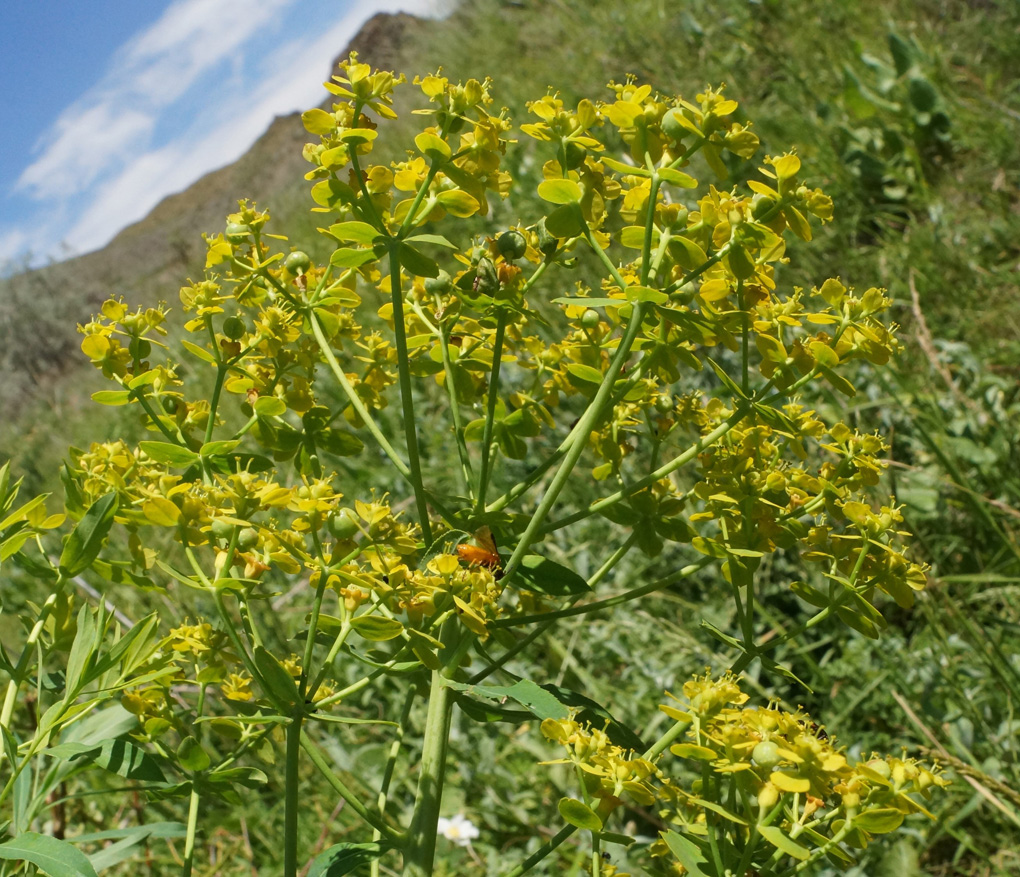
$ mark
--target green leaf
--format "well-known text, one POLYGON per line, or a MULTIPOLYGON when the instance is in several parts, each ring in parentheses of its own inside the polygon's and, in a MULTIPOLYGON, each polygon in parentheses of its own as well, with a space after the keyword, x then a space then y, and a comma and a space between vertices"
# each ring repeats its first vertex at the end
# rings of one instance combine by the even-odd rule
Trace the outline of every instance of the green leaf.
POLYGON ((388 641, 401 635, 404 629, 402 624, 397 620, 374 615, 364 615, 351 619, 351 627, 361 636, 365 639, 376 642, 388 641))
POLYGON ((701 864, 707 864, 707 860, 703 855, 701 850, 693 841, 671 830, 660 833, 662 838, 670 850, 691 877, 709 877, 700 867, 701 864))
POLYGON ((314 859, 307 873, 307 877, 341 877, 352 873, 361 866, 369 864, 387 852, 391 847, 378 843, 342 843, 330 847, 314 859))
POLYGON ((91 399, 99 404, 111 406, 118 406, 127 404, 131 398, 131 393, 127 390, 106 390, 104 391, 98 391, 92 394, 91 399))
POLYGON ((310 193, 314 201, 323 207, 332 208, 339 204, 349 204, 355 201, 356 197, 352 188, 347 184, 335 179, 321 180, 313 186, 310 193))
POLYGON ((762 837, 782 852, 800 861, 807 860, 810 856, 810 851, 793 840, 776 826, 768 825, 759 825, 758 830, 762 837))
POLYGON ((467 218, 478 212, 480 206, 476 198, 467 192, 459 189, 440 192, 437 198, 438 203, 448 212, 457 218, 467 218))
POLYGON ((377 253, 374 249, 363 249, 339 248, 330 256, 330 263, 337 267, 356 268, 368 263, 379 259, 381 254, 377 253))
POLYGON ((110 493, 95 501, 66 540, 59 561, 60 574, 66 579, 74 577, 86 569, 97 557, 112 526, 118 503, 117 493, 110 493))
POLYGON ((583 193, 579 185, 572 179, 546 179, 539 185, 537 190, 540 198, 548 202, 561 205, 571 204, 580 202, 583 193))
POLYGON ((479 722, 507 722, 518 725, 533 718, 533 714, 528 710, 515 709, 473 698, 462 692, 455 692, 455 698, 458 706, 464 714, 474 721, 479 722))
POLYGON ((853 818, 853 827, 870 833, 881 834, 892 832, 898 828, 903 821, 904 815, 900 810, 893 808, 878 808, 861 812, 853 818))
POLYGON ((350 242, 366 244, 372 243, 381 236, 380 232, 373 226, 368 223, 359 221, 349 221, 331 225, 328 230, 329 234, 342 242, 350 242))
POLYGON ((240 443, 240 439, 235 440, 215 441, 208 442, 202 445, 199 451, 200 457, 207 458, 229 453, 235 449, 240 443))
POLYGON ((590 592, 591 588, 583 577, 569 568, 536 554, 531 554, 524 557, 514 577, 514 587, 554 596, 569 596, 590 592))
POLYGON ((316 434, 315 441, 318 446, 329 453, 338 456, 352 456, 361 453, 364 449, 364 444, 360 438, 349 431, 337 428, 331 428, 316 434))
POLYGON ((209 350, 190 341, 182 339, 181 343, 184 348, 197 358, 211 364, 217 364, 216 358, 209 350))
POLYGON ((401 243, 398 249, 398 257, 402 266, 411 273, 417 276, 432 278, 438 277, 439 271, 438 263, 405 243, 401 243))
POLYGON ((510 686, 486 685, 471 685, 447 680, 446 686, 456 690, 501 702, 509 698, 524 706, 531 714, 540 719, 550 718, 559 720, 570 717, 570 710, 558 698, 543 687, 529 680, 522 679, 510 686))
POLYGON ((295 680, 277 659, 262 646, 257 646, 254 651, 254 662, 259 673, 274 698, 288 705, 293 706, 300 702, 300 694, 295 680))
POLYGON ((548 232, 558 238, 568 238, 580 235, 584 228, 583 218, 580 211, 576 205, 568 204, 555 209, 546 218, 546 227, 548 232))
POLYGON ((562 818, 568 823, 578 828, 596 832, 601 831, 604 823, 594 811, 580 800, 564 797, 558 802, 558 810, 562 818))
POLYGON ((601 385, 603 378, 603 373, 594 367, 575 362, 567 364, 566 369, 569 374, 583 382, 597 385, 601 385))
POLYGON ((662 168, 656 172, 659 178, 672 185, 684 188, 696 188, 699 182, 693 177, 687 174, 677 170, 668 168, 662 168))
POLYGON ((651 302, 657 304, 665 304, 669 300, 667 295, 663 291, 647 287, 637 286, 629 286, 625 291, 628 301, 637 302, 651 302))
POLYGON ((252 407, 255 413, 261 417, 272 417, 282 415, 287 409, 285 401, 275 396, 259 396, 252 407))
POLYGON ((182 741, 177 751, 177 758, 181 766, 186 770, 193 772, 200 772, 206 770, 212 762, 209 755, 194 736, 187 736, 182 741))
POLYGON ((23 832, 13 839, 0 845, 0 859, 29 862, 50 877, 97 877, 96 871, 86 856, 74 846, 66 841, 32 832, 23 832))
POLYGON ((147 455, 155 461, 178 467, 185 467, 198 461, 199 455, 185 447, 161 441, 140 441, 138 447, 147 455))
POLYGON ((157 760, 151 755, 133 743, 123 740, 108 740, 98 748, 79 743, 66 743, 46 751, 47 755, 54 757, 66 757, 68 761, 92 764, 123 777, 148 782, 165 782, 166 780, 157 760))
POLYGON ((458 247, 442 235, 426 233, 422 233, 406 238, 406 242, 416 242, 433 244, 456 250, 458 247))

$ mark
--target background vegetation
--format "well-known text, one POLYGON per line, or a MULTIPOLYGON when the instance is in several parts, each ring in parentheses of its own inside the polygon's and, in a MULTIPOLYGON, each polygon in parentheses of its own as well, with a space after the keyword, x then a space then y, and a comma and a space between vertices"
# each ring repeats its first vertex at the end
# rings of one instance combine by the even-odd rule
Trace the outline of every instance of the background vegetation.
MULTIPOLYGON (((494 75, 498 97, 521 119, 524 101, 553 86, 570 102, 632 72, 662 91, 689 94, 720 80, 755 118, 764 154, 796 144, 814 178, 836 201, 836 218, 810 249, 795 253, 785 282, 808 286, 834 274, 857 286, 882 285, 895 297, 906 349, 893 381, 884 378, 847 404, 825 393, 807 401, 818 408, 847 408, 861 429, 879 428, 894 439, 888 480, 917 536, 917 555, 932 565, 932 584, 911 613, 889 609, 889 628, 877 643, 846 631, 803 652, 791 645, 774 657, 812 685, 776 692, 819 716, 831 733, 887 750, 901 745, 939 758, 960 776, 939 802, 936 822, 917 821, 903 841, 870 849, 858 874, 1020 875, 1020 720, 1014 715, 1020 694, 1020 6, 1010 0, 820 3, 803 0, 596 0, 468 0, 449 20, 410 25, 404 17, 379 21, 358 40, 365 61, 412 74, 441 66, 450 78, 494 75)), ((68 445, 141 432, 87 400, 102 380, 84 370, 73 327, 111 293, 136 303, 175 298, 186 276, 201 274, 201 231, 217 231, 238 197, 254 197, 313 254, 316 240, 300 155, 300 122, 281 119, 244 159, 162 205, 100 253, 5 280, 0 295, 0 395, 5 411, 0 446, 33 489, 57 489, 56 468, 68 445)), ((727 628, 726 608, 705 580, 667 594, 626 615, 564 622, 530 671, 585 691, 624 715, 650 715, 660 693, 706 665, 726 666, 732 658, 698 623, 701 617, 727 628)), ((534 762, 551 757, 537 735, 496 724, 447 789, 447 813, 463 810, 483 831, 472 850, 448 846, 445 874, 499 874, 505 848, 530 843, 537 814, 555 809, 555 775, 536 777, 534 762)), ((262 860, 279 846, 280 815, 273 789, 203 818, 218 874, 252 874, 253 848, 262 860)), ((322 838, 306 818, 305 848, 337 842, 353 822, 328 799, 309 798, 307 812, 322 814, 322 838)), ((517 157, 522 184, 493 220, 493 230, 526 215, 538 175, 526 148, 517 157)), ((797 571, 777 568, 770 608, 777 631, 806 612, 785 586, 797 571)), ((355 482, 385 487, 390 477, 381 464, 360 456, 346 475, 355 482)), ((113 816, 94 798, 81 798, 73 819, 104 828, 113 816)), ((601 534, 592 531, 556 546, 583 569, 587 549, 601 534)), ((148 862, 154 875, 174 859, 172 844, 153 840, 148 862)), ((119 609, 133 618, 149 611, 138 595, 113 594, 119 609)), ((562 875, 581 863, 568 849, 545 873, 562 875)), ((339 741, 330 753, 341 768, 354 767, 339 741)), ((289 593, 277 598, 280 613, 301 611, 289 593)), ((7 610, 32 595, 3 595, 7 610)), ((655 569, 681 563, 664 554, 655 569)), ((357 770, 373 770, 371 751, 357 770)), ((150 808, 176 819, 168 804, 150 808)))

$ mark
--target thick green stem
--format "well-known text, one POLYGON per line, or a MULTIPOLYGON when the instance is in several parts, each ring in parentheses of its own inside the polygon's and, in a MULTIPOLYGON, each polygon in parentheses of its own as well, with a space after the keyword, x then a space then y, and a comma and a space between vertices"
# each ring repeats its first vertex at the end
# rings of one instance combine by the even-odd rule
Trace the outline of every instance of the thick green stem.
MULTIPOLYGON (((577 438, 566 452, 565 456, 506 566, 504 575, 506 579, 511 579, 528 549, 537 537, 548 515, 558 498, 587 444, 586 438, 602 415, 606 404, 612 394, 614 384, 629 354, 640 327, 643 314, 643 303, 635 301, 626 331, 594 398, 580 419, 575 430, 577 438)), ((590 238, 590 243, 596 251, 604 256, 603 252, 594 240, 590 238)))
POLYGON ((182 868, 182 877, 191 877, 193 869, 194 853, 197 830, 198 813, 200 802, 200 794, 192 784, 189 800, 189 805, 184 857, 182 868))
POLYGON ((397 243, 393 243, 389 251, 391 299, 393 311, 394 335, 398 361, 398 374, 406 447, 409 464, 410 477, 425 545, 431 544, 432 540, 425 490, 422 481, 409 365, 399 261, 397 243))
POLYGON ((485 500, 490 474, 490 459, 495 412, 498 399, 499 379, 505 330, 508 313, 502 310, 499 314, 494 341, 493 359, 488 391, 486 419, 483 432, 479 480, 477 493, 476 512, 480 513, 485 507, 485 500))
POLYGON ((409 843, 404 856, 404 877, 431 877, 433 868, 452 709, 450 691, 441 672, 435 669, 432 674, 417 794, 409 835, 409 843))
POLYGON ((298 821, 299 799, 299 767, 303 716, 299 713, 293 716, 286 732, 285 799, 284 834, 284 877, 296 877, 298 866, 298 821))

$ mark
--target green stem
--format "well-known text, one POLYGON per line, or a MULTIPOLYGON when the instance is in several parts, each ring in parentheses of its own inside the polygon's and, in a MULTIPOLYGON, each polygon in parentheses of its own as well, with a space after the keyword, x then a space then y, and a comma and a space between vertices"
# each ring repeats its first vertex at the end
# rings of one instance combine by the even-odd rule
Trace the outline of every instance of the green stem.
POLYGON ((392 842, 398 842, 402 840, 401 835, 387 824, 379 816, 368 809, 357 796, 334 772, 321 752, 305 731, 301 729, 300 736, 300 744, 313 764, 337 793, 341 795, 349 806, 370 826, 379 832, 392 842))
POLYGON ((394 333, 398 362, 398 374, 406 447, 408 456, 410 475, 423 536, 426 546, 432 543, 432 537, 425 492, 422 481, 408 355, 398 252, 398 244, 393 242, 389 252, 391 298, 393 313, 394 333))
POLYGON ((464 484, 469 496, 474 489, 474 478, 465 440, 456 385, 454 378, 453 364, 449 352, 447 328, 441 324, 439 328, 439 338, 445 376, 445 382, 452 416, 454 433, 464 484))
MULTIPOLYGON (((25 677, 29 662, 47 620, 54 609, 63 589, 64 580, 62 576, 57 579, 52 592, 40 608, 38 617, 28 636, 23 650, 8 684, 2 708, 0 712, 0 726, 6 734, 9 730, 18 691, 25 677)), ((6 756, 6 746, 0 746, 0 767, 6 756)))
POLYGON ((284 835, 284 877, 296 877, 298 866, 297 856, 298 848, 299 776, 299 762, 303 716, 300 712, 296 712, 286 730, 285 804, 284 835))
POLYGON ((587 508, 543 526, 538 532, 541 536, 570 525, 600 512, 626 499, 670 474, 693 460, 707 448, 713 445, 741 422, 750 410, 748 406, 738 406, 737 410, 725 421, 675 458, 623 489, 590 504, 587 508))
MULTIPOLYGON (((513 576, 530 546, 538 536, 541 528, 564 487, 587 444, 587 439, 612 395, 614 384, 630 352, 639 330, 643 315, 643 302, 635 302, 624 335, 595 396, 575 427, 577 438, 566 453, 543 498, 533 515, 505 568, 504 577, 509 580, 513 576)), ((618 272, 589 231, 587 235, 589 243, 605 262, 618 281, 622 282, 618 272)))
MULTIPOLYGON (((541 636, 557 622, 559 618, 550 618, 540 624, 528 634, 522 638, 497 659, 469 679, 469 684, 477 684, 502 667, 508 661, 541 636)), ((628 538, 610 557, 588 581, 589 587, 593 589, 616 565, 630 550, 637 538, 637 534, 632 532, 628 538)), ((568 608, 580 598, 575 598, 563 606, 564 610, 568 608)))
MULTIPOLYGON (((398 723, 398 727, 388 753, 386 765, 376 804, 378 811, 385 817, 389 788, 395 771, 396 763, 401 748, 406 726, 414 700, 418 693, 417 686, 412 685, 407 692, 398 723)), ((377 857, 371 864, 371 877, 379 877, 379 861, 377 857)), ((382 839, 382 833, 376 829, 373 833, 373 842, 382 839)))
POLYGON ((680 570, 665 577, 615 596, 594 602, 541 614, 509 617, 504 619, 497 619, 489 623, 490 628, 521 626, 549 620, 586 614, 619 605, 666 588, 710 564, 717 559, 707 556, 697 562, 686 566, 680 570))
POLYGON ((553 837, 516 867, 502 876, 505 877, 520 877, 544 859, 573 834, 577 829, 571 825, 566 825, 553 837))
POLYGON ((485 500, 490 474, 490 459, 495 412, 498 399, 499 379, 505 330, 508 312, 504 310, 499 312, 494 342, 493 360, 488 389, 486 419, 483 432, 481 458, 476 507, 476 514, 480 514, 485 507, 485 500))
POLYGON ((192 783, 189 801, 187 828, 184 857, 182 868, 182 877, 192 877, 195 843, 197 829, 198 813, 200 801, 200 794, 192 783))
POLYGON ((428 711, 424 733, 423 749, 415 807, 409 834, 409 843, 404 856, 404 877, 431 877, 433 868, 452 709, 450 691, 440 670, 433 670, 431 680, 428 711))

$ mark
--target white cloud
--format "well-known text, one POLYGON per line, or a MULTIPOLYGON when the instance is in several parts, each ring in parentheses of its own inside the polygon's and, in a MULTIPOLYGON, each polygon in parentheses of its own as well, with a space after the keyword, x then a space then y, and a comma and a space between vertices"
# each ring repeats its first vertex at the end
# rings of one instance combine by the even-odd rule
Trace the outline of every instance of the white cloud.
MULTIPOLYGON (((278 47, 262 62, 259 81, 246 83, 236 103, 205 114, 216 119, 215 128, 186 131, 167 145, 141 153, 129 161, 117 175, 100 183, 93 199, 66 237, 67 243, 76 251, 87 251, 102 246, 121 228, 144 217, 163 198, 186 187, 204 174, 239 158, 277 116, 319 104, 327 95, 321 84, 329 75, 328 65, 354 34, 358 26, 380 7, 427 13, 435 7, 433 0, 395 0, 389 3, 362 0, 342 19, 312 38, 300 37, 278 47), (251 102, 250 95, 258 95, 257 101, 251 102)), ((182 23, 177 29, 184 35, 188 30, 182 23)))
POLYGON ((158 21, 119 50, 102 81, 58 117, 51 130, 41 139, 41 155, 21 173, 15 188, 39 200, 68 195, 86 190, 92 182, 121 162, 126 154, 146 148, 160 112, 182 96, 203 73, 236 53, 276 14, 296 0, 260 0, 259 4, 244 0, 176 0, 158 21))
POLYGON ((14 190, 40 204, 34 219, 0 227, 0 262, 32 248, 37 255, 54 255, 50 241, 59 240, 74 252, 86 252, 106 244, 121 228, 144 217, 163 198, 188 186, 202 175, 239 158, 277 116, 319 104, 327 96, 321 84, 329 75, 329 64, 355 34, 361 23, 377 12, 399 10, 433 16, 448 0, 318 0, 175 0, 157 22, 118 50, 103 80, 60 115, 42 141, 38 157, 22 172, 14 190))

